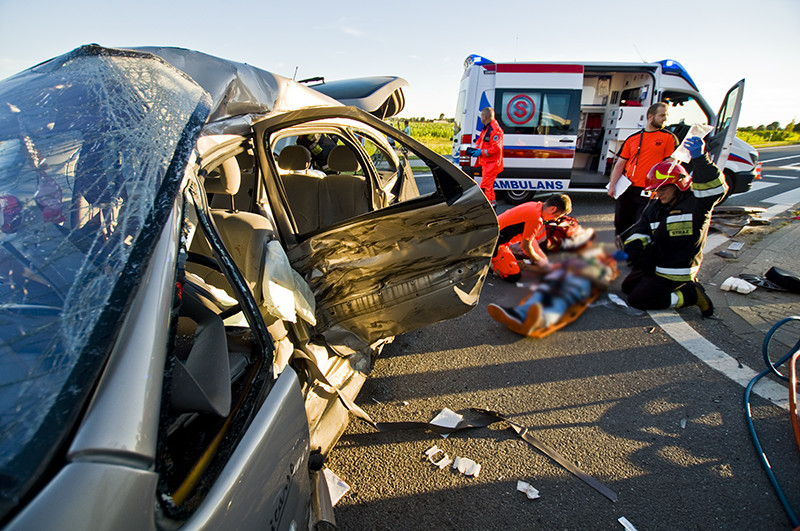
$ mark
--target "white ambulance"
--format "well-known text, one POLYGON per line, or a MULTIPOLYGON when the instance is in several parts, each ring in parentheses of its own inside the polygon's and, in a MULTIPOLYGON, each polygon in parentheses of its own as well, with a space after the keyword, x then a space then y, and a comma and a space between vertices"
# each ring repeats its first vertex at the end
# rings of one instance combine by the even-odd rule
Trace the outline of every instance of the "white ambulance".
POLYGON ((691 125, 695 123, 714 125, 714 130, 705 138, 712 158, 724 171, 732 193, 740 193, 750 189, 758 159, 758 151, 735 136, 744 85, 744 79, 732 87, 726 96, 718 114, 714 113, 685 69, 676 61, 668 60, 652 63, 552 63, 529 62, 495 63, 475 54, 466 59, 458 96, 453 141, 453 161, 468 174, 480 180, 480 169, 475 166, 476 159, 466 156, 465 149, 474 143, 481 129, 480 110, 491 105, 504 132, 504 169, 495 182, 495 188, 506 201, 514 204, 528 201, 538 192, 587 191, 604 191, 616 156, 626 138, 646 126, 646 110, 653 103, 661 101, 670 104, 667 128, 682 140, 691 125))

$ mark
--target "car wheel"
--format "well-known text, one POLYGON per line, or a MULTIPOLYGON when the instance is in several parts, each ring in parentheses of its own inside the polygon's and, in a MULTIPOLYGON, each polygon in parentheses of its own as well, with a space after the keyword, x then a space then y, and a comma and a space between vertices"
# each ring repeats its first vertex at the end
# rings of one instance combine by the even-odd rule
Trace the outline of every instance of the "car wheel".
POLYGON ((535 191, 524 190, 509 190, 501 192, 507 203, 515 205, 521 204, 532 200, 535 195, 535 191))

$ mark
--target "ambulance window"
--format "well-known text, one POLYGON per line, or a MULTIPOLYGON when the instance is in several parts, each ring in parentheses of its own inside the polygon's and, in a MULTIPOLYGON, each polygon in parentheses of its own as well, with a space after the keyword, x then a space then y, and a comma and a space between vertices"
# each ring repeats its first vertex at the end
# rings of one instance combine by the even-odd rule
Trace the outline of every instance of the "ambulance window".
POLYGON ((462 129, 462 121, 465 108, 466 98, 467 94, 467 90, 465 89, 459 92, 457 104, 454 121, 454 140, 456 140, 455 137, 462 129))
POLYGON ((570 98, 570 94, 544 94, 542 101, 542 113, 540 126, 548 128, 551 134, 567 134, 570 128, 569 110, 570 98))
POLYGON ((531 134, 550 135, 576 134, 580 100, 580 91, 572 90, 557 90, 535 91, 515 90, 498 90, 496 94, 496 116, 506 134, 531 134))
POLYGON ((668 117, 666 126, 670 126, 680 124, 684 124, 690 126, 695 123, 702 124, 709 124, 709 117, 703 110, 698 101, 688 94, 676 92, 669 92, 665 91, 662 95, 661 100, 669 104, 668 113, 668 117))

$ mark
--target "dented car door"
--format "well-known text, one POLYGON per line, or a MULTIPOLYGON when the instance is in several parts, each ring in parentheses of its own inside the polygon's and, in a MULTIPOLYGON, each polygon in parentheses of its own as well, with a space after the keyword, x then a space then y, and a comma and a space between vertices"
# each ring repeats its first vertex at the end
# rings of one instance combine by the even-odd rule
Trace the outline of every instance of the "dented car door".
POLYGON ((265 181, 266 194, 293 267, 306 279, 316 297, 316 330, 340 355, 362 350, 381 339, 463 314, 476 305, 498 234, 495 213, 476 184, 448 161, 375 118, 352 107, 307 109, 256 123, 256 143, 265 181), (324 175, 311 175, 312 168, 288 168, 277 151, 285 143, 306 137, 293 132, 286 142, 276 140, 287 126, 315 135, 326 134, 330 151, 348 149, 358 160, 340 174, 331 155, 324 175), (346 176, 365 180, 369 205, 328 226, 324 222, 325 210, 341 206, 340 188, 328 183, 336 179, 348 187, 346 176), (406 154, 423 164, 416 177, 406 154))

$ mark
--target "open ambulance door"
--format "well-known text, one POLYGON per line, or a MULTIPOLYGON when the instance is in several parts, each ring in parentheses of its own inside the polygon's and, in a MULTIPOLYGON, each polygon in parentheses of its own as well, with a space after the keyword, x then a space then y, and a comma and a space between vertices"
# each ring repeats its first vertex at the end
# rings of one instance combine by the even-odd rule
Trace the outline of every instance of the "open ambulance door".
POLYGON ((711 159, 720 168, 724 170, 737 129, 745 81, 743 78, 727 92, 716 118, 712 134, 706 139, 708 147, 708 153, 711 159))

